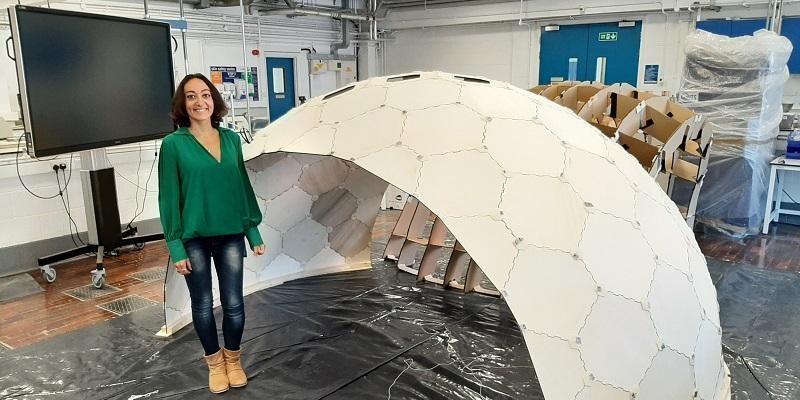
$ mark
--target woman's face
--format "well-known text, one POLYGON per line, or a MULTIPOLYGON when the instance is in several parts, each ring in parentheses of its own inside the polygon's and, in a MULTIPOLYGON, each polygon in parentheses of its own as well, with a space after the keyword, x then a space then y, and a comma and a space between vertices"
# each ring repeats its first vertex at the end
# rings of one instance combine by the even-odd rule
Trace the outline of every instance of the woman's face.
POLYGON ((199 122, 209 120, 213 114, 214 110, 214 105, 210 90, 206 84, 201 79, 191 79, 184 87, 184 91, 186 110, 190 120, 199 122))

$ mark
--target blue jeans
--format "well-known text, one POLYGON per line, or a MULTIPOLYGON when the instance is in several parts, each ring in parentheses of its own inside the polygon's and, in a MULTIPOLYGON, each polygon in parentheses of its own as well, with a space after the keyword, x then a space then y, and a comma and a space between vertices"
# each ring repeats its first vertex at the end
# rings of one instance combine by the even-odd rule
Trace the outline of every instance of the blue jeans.
POLYGON ((213 258, 219 282, 220 297, 223 313, 223 331, 225 347, 229 350, 239 350, 245 319, 243 300, 243 259, 245 255, 245 247, 243 234, 194 238, 183 242, 192 268, 190 275, 185 276, 191 299, 193 325, 200 339, 206 355, 210 355, 219 351, 216 324, 213 312, 213 301, 211 267, 211 258, 213 258))

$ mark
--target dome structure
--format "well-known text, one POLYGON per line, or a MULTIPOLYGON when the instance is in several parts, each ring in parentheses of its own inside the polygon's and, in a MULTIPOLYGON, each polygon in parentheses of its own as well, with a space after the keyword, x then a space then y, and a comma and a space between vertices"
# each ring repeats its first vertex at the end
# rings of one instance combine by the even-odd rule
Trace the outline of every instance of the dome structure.
MULTIPOLYGON (((331 159, 361 171, 358 184, 375 189, 387 182, 413 195, 438 215, 501 293, 519 323, 544 394, 548 400, 685 399, 730 400, 730 379, 721 354, 721 330, 716 293, 697 242, 677 208, 632 156, 572 112, 541 97, 505 83, 438 72, 421 72, 366 80, 310 100, 259 132, 244 150, 257 192, 268 191, 275 181, 258 177, 268 168, 275 168, 272 157, 318 157, 331 159)), ((266 204, 267 225, 271 215, 288 215, 292 206, 306 210, 313 201, 293 201, 266 204)), ((279 233, 284 249, 305 236, 279 233)), ((280 174, 273 179, 296 179, 280 174)))

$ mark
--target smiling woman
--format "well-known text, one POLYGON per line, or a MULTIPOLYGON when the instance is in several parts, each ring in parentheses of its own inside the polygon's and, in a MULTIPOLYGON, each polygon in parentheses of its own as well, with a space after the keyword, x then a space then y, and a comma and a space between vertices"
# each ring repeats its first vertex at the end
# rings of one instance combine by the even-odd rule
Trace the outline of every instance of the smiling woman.
POLYGON ((222 393, 232 387, 246 386, 247 379, 239 360, 239 347, 244 326, 243 281, 244 238, 246 237, 255 255, 263 255, 266 250, 257 226, 263 218, 244 166, 239 136, 234 132, 220 127, 220 123, 227 110, 220 94, 207 78, 200 74, 187 75, 177 88, 173 101, 172 119, 180 128, 163 140, 159 160, 159 198, 160 216, 166 241, 177 272, 185 277, 192 304, 192 321, 204 350, 209 369, 209 389, 215 393, 222 393), (223 313, 224 350, 219 348, 213 305, 211 262, 212 257, 218 277, 223 313))

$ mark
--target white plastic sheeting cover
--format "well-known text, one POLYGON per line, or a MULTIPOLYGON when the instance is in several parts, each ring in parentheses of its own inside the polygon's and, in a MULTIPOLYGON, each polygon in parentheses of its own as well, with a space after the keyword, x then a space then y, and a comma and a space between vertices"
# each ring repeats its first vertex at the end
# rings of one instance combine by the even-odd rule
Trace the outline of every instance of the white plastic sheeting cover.
POLYGON ((685 49, 686 63, 678 100, 696 113, 704 114, 708 124, 713 130, 709 169, 701 194, 697 212, 704 220, 732 234, 741 235, 759 232, 764 215, 769 173, 768 163, 774 158, 774 143, 782 117, 782 101, 783 87, 789 76, 787 65, 793 47, 788 39, 769 31, 759 30, 754 35, 731 38, 702 31, 688 35, 685 49))
POLYGON ((595 400, 628 399, 730 399, 729 380, 721 353, 721 332, 716 295, 702 253, 677 208, 632 156, 570 111, 539 96, 502 82, 435 72, 369 79, 306 102, 257 134, 253 142, 244 147, 246 160, 277 152, 311 153, 347 160, 416 197, 438 215, 502 293, 520 325, 546 399, 595 400))

